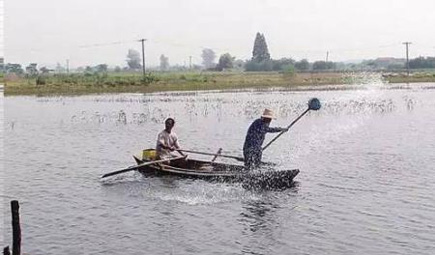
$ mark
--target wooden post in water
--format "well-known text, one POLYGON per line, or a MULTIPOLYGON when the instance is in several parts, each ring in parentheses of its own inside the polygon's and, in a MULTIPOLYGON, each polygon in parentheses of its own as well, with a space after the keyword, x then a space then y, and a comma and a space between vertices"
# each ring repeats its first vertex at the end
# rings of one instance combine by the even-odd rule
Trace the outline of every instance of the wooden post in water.
POLYGON ((12 202, 11 200, 12 221, 13 242, 12 247, 12 254, 15 255, 20 255, 21 253, 21 232, 19 214, 19 203, 17 200, 13 200, 12 202))

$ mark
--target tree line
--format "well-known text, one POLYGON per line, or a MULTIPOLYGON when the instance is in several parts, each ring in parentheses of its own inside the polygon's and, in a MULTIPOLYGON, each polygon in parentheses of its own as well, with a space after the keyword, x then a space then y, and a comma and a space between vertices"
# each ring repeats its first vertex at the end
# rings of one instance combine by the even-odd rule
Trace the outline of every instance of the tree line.
MULTIPOLYGON (((203 49, 201 55, 202 61, 201 65, 188 66, 193 69, 213 71, 221 71, 235 69, 246 71, 275 71, 293 73, 296 71, 329 71, 349 69, 372 70, 399 70, 405 68, 405 60, 401 59, 385 58, 381 58, 374 60, 366 60, 359 64, 346 64, 338 62, 324 61, 316 61, 311 63, 306 58, 298 61, 291 58, 272 59, 268 48, 264 34, 258 32, 255 38, 252 53, 252 58, 248 60, 243 60, 237 59, 229 53, 225 53, 219 56, 216 63, 217 55, 213 50, 208 48, 203 49)), ((110 71, 118 72, 125 71, 137 71, 142 69, 142 60, 141 55, 137 50, 129 49, 127 55, 126 66, 122 68, 118 66, 109 70, 108 64, 102 64, 77 68, 76 71, 87 73, 102 73, 110 71)), ((13 73, 20 75, 24 74, 32 76, 53 72, 65 72, 65 68, 58 64, 55 69, 49 69, 46 67, 37 68, 37 63, 32 63, 24 68, 19 64, 9 63, 5 65, 0 66, 2 72, 13 73)), ((418 57, 409 61, 409 68, 414 69, 435 68, 435 57, 418 57)), ((168 57, 163 54, 160 57, 160 64, 158 68, 160 71, 183 70, 187 70, 186 66, 171 66, 168 57)))

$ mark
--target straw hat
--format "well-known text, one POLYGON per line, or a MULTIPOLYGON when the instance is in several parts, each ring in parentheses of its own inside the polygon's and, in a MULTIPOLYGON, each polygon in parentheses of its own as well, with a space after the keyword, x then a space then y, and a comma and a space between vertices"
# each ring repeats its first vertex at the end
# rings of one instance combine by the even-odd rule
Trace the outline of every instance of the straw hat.
POLYGON ((261 117, 266 118, 274 119, 275 118, 274 113, 273 111, 269 109, 265 109, 261 117))

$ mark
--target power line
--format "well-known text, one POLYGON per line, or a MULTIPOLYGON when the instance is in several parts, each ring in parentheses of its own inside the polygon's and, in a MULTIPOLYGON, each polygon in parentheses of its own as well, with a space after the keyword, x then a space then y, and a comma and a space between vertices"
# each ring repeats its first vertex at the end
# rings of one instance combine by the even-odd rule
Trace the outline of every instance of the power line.
MULTIPOLYGON (((206 47, 195 44, 185 44, 177 42, 174 40, 148 39, 140 39, 139 41, 142 42, 142 60, 144 76, 146 71, 145 56, 145 47, 144 42, 158 44, 189 48, 190 49, 203 49, 207 48, 217 51, 226 52, 224 51, 230 52, 234 50, 238 50, 239 54, 238 58, 244 59, 248 59, 251 57, 240 52, 239 47, 228 49, 212 47, 206 47)), ((341 55, 341 58, 345 57, 346 53, 354 51, 358 52, 377 49, 395 47, 401 47, 400 44, 405 44, 407 53, 407 69, 409 75, 409 46, 411 42, 398 42, 394 43, 375 46, 351 48, 341 48, 329 49, 326 53, 326 61, 328 62, 332 53, 335 56, 341 55)), ((69 50, 79 49, 80 50, 85 50, 88 48, 103 47, 117 45, 130 44, 134 42, 137 43, 138 39, 134 40, 127 40, 88 44, 77 45, 70 45, 69 50)), ((320 54, 324 56, 325 50, 315 50, 303 49, 301 50, 295 47, 289 50, 291 55, 306 54, 306 58, 311 58, 307 55, 315 53, 320 56, 320 54)), ((25 50, 29 51, 32 53, 43 53, 53 50, 51 49, 26 48, 25 50)), ((192 54, 195 53, 188 49, 189 59, 189 69, 192 65, 192 54)), ((431 45, 430 46, 426 44, 425 47, 431 51, 435 47, 431 45)), ((11 49, 17 51, 24 51, 24 49, 11 49)), ((415 45, 413 50, 416 51, 415 45)), ((247 50, 250 47, 246 47, 247 50)), ((246 50, 242 52, 248 52, 246 50)))
POLYGON ((132 40, 130 41, 121 41, 113 42, 103 43, 87 44, 83 45, 79 45, 78 48, 88 48, 95 47, 108 46, 113 45, 126 44, 136 42, 136 40, 132 40))

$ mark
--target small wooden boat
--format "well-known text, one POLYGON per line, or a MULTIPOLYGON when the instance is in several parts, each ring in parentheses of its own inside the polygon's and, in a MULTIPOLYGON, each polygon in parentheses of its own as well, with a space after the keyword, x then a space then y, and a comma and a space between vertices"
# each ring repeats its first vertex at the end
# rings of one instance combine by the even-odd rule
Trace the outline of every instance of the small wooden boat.
MULTIPOLYGON (((298 169, 285 170, 281 171, 276 171, 268 169, 260 169, 251 171, 247 171, 244 166, 191 159, 185 159, 174 160, 169 163, 165 163, 146 165, 137 169, 140 172, 146 176, 154 176, 171 175, 186 178, 201 179, 218 182, 233 182, 242 183, 243 187, 257 189, 284 189, 292 186, 294 177, 299 173, 298 169)), ((144 151, 142 157, 134 156, 135 159, 138 165, 154 160, 155 160, 155 150, 149 149, 144 151)))
MULTIPOLYGON (((171 175, 186 178, 191 178, 204 179, 214 181, 237 182, 241 182, 245 188, 261 188, 280 189, 292 186, 294 177, 299 173, 298 169, 285 170, 281 171, 274 171, 263 169, 257 169, 253 171, 247 171, 244 166, 214 162, 217 156, 222 157, 230 158, 243 161, 243 158, 229 155, 220 155, 221 149, 215 154, 182 150, 177 150, 181 152, 194 153, 204 155, 215 156, 211 162, 192 159, 188 159, 180 157, 163 160, 155 158, 155 149, 143 150, 143 155, 134 158, 138 165, 105 174, 101 177, 104 178, 126 172, 137 170, 146 175, 171 175)), ((322 107, 318 98, 311 98, 308 102, 308 108, 265 146, 262 148, 262 152, 284 133, 288 131, 295 123, 311 110, 317 111, 322 107)))

